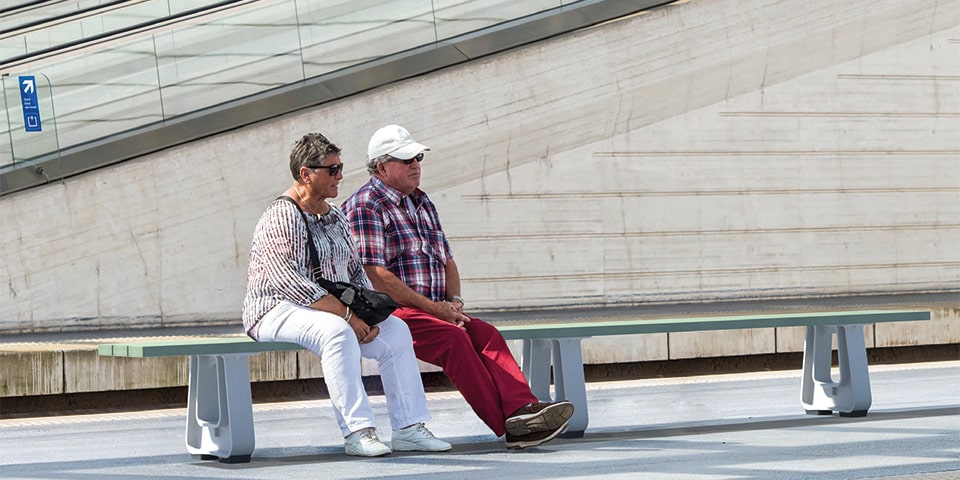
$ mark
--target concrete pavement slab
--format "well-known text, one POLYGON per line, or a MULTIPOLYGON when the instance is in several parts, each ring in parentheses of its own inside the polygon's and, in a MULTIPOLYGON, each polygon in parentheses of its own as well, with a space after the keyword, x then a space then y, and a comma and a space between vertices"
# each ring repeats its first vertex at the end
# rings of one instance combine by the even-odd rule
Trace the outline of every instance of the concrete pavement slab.
MULTIPOLYGON (((328 400, 259 404, 254 407, 257 447, 251 463, 229 465, 190 458, 184 447, 185 409, 0 420, 0 477, 7 479, 126 479, 411 478, 567 478, 746 479, 857 479, 888 478, 924 480, 960 477, 960 361, 871 367, 874 403, 867 418, 804 415, 799 403, 799 371, 770 372, 594 383, 588 384, 590 426, 582 439, 560 439, 526 451, 510 451, 481 424, 456 391, 427 394, 434 418, 427 425, 439 436, 455 444, 453 451, 444 453, 398 453, 375 459, 346 457, 328 400)), ((383 396, 372 396, 382 439, 390 436, 383 396)))

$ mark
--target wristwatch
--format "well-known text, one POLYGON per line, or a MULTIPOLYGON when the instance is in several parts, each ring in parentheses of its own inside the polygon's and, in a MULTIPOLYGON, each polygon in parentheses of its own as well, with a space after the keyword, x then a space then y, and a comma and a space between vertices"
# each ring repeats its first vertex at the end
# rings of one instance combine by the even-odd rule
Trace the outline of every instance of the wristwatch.
POLYGON ((465 304, 464 300, 461 296, 457 295, 455 295, 451 297, 450 301, 456 301, 462 303, 460 304, 465 304))

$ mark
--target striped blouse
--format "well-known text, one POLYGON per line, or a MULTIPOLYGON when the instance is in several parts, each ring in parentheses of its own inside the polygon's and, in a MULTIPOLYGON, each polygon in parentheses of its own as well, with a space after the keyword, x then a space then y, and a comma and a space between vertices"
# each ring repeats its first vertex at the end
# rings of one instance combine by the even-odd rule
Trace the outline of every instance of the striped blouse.
POLYGON ((263 213, 254 231, 249 259, 247 285, 242 314, 245 331, 255 339, 258 323, 263 316, 282 301, 287 300, 299 305, 307 306, 323 297, 328 292, 313 282, 309 267, 309 255, 306 245, 308 225, 316 246, 324 278, 333 281, 347 281, 370 288, 371 284, 362 267, 344 214, 338 207, 331 205, 330 212, 321 219, 315 215, 306 215, 306 223, 296 207, 285 200, 275 200, 263 213))

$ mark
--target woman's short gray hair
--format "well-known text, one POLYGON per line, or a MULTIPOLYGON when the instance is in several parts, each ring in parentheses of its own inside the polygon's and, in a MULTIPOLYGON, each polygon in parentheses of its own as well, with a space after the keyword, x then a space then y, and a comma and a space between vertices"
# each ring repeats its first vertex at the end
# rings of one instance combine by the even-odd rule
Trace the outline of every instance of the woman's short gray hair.
POLYGON ((394 159, 389 154, 385 154, 374 158, 367 161, 367 169, 369 174, 372 175, 378 173, 377 168, 380 164, 386 163, 394 159))
POLYGON ((301 181, 299 174, 300 168, 304 166, 316 166, 325 158, 330 155, 339 154, 341 149, 320 133, 308 133, 294 142, 290 157, 290 169, 294 180, 301 181))

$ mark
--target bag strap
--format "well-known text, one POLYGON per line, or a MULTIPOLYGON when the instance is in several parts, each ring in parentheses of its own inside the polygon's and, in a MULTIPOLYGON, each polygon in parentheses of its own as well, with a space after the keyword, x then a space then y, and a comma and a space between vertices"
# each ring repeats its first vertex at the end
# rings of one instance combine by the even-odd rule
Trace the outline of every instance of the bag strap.
POLYGON ((328 280, 323 278, 318 272, 320 263, 318 254, 305 214, 300 207, 298 203, 289 196, 283 195, 277 199, 287 201, 294 205, 303 219, 307 234, 307 247, 311 263, 314 267, 311 271, 315 282, 321 287, 330 292, 333 291, 334 284, 328 280))

